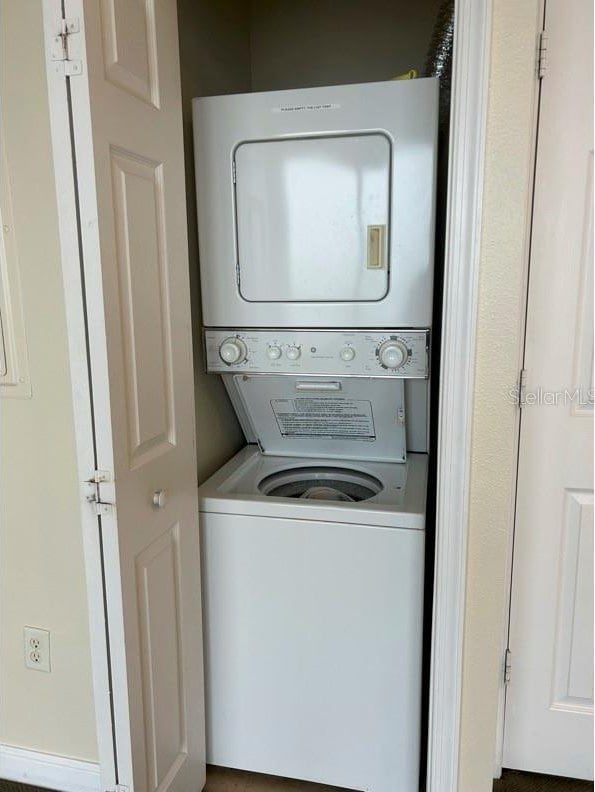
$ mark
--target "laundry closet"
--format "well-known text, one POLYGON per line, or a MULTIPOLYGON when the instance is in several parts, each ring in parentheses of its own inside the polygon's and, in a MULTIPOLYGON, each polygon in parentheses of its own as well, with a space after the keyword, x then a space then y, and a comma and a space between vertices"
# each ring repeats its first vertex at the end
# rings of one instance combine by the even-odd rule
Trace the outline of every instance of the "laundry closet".
POLYGON ((445 129, 440 80, 449 54, 449 35, 436 42, 435 31, 448 12, 440 17, 438 3, 348 2, 164 2, 144 4, 46 0, 47 69, 66 299, 73 342, 70 353, 90 618, 99 760, 103 787, 182 792, 204 784, 206 763, 373 792, 415 792, 424 773, 432 564, 433 423, 440 284, 439 128, 445 129))
POLYGON ((205 674, 207 763, 359 789, 417 790, 422 765, 424 593, 426 560, 433 552, 426 542, 430 427, 434 300, 439 107, 439 79, 422 79, 439 3, 397 8, 394 3, 307 3, 195 4, 181 0, 179 14, 194 334, 205 674), (198 202, 198 245, 196 236, 195 198, 198 202))

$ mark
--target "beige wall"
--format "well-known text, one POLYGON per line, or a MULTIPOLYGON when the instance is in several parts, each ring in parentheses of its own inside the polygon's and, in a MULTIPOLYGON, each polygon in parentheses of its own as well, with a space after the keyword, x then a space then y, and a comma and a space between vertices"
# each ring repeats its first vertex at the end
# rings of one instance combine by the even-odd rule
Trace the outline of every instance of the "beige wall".
POLYGON ((238 0, 220 3, 209 0, 178 0, 178 13, 183 112, 190 274, 194 345, 198 481, 202 482, 244 445, 245 440, 219 376, 205 374, 201 333, 201 313, 192 131, 192 112, 191 103, 192 97, 250 91, 250 53, 248 3, 238 0))
POLYGON ((0 404, 0 743, 89 760, 97 758, 84 569, 62 281, 47 102, 41 8, 39 0, 2 0, 0 7, 2 73, 0 94, 14 215, 14 234, 17 242, 32 393, 31 399, 1 399, 0 404), (23 625, 37 626, 51 631, 52 672, 48 674, 24 669, 23 625))
POLYGON ((506 574, 512 527, 512 489, 515 475, 518 410, 506 396, 516 383, 520 365, 527 255, 527 229, 533 158, 536 89, 535 62, 540 0, 497 0, 493 6, 493 19, 480 274, 472 448, 472 468, 466 602, 460 773, 460 792, 487 792, 491 789, 495 758, 498 700, 502 676, 502 649, 508 593, 506 574))
POLYGON ((255 91, 298 87, 385 80, 414 68, 422 71, 440 1, 436 0, 418 0, 414 3, 390 0, 253 0, 251 28, 252 63, 252 86, 255 91))

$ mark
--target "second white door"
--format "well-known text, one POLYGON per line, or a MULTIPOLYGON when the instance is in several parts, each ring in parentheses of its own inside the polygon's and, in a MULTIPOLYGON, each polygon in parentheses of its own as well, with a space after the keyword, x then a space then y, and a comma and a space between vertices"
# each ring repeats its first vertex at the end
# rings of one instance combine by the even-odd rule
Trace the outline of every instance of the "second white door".
POLYGON ((593 6, 590 0, 574 0, 571 14, 565 0, 547 0, 547 67, 542 83, 525 355, 526 383, 525 406, 522 410, 510 628, 511 674, 506 697, 504 767, 589 779, 593 778, 593 192, 592 50, 593 34, 593 6))

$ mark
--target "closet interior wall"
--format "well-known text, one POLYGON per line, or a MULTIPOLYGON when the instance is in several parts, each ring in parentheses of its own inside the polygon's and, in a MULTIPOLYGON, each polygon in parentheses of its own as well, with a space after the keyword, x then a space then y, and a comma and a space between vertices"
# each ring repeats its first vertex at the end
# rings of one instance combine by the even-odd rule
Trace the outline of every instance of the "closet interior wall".
POLYGON ((438 0, 419 0, 414 4, 399 0, 256 0, 249 2, 240 0, 178 0, 181 78, 183 103, 190 274, 194 340, 198 481, 202 482, 244 445, 244 438, 222 383, 218 377, 206 375, 202 347, 198 247, 191 116, 191 98, 202 96, 387 80, 415 68, 421 76, 440 2, 438 0))

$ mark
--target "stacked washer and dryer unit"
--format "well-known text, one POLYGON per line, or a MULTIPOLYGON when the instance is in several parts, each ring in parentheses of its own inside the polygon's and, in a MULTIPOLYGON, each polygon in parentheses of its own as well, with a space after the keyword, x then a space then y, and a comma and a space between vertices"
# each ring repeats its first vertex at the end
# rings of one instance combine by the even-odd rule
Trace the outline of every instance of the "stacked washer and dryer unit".
POLYGON ((200 488, 208 763, 375 792, 414 792, 419 785, 424 557, 437 118, 438 81, 426 79, 204 98, 193 100, 204 333, 207 370, 222 377, 247 439, 247 446, 200 488))

